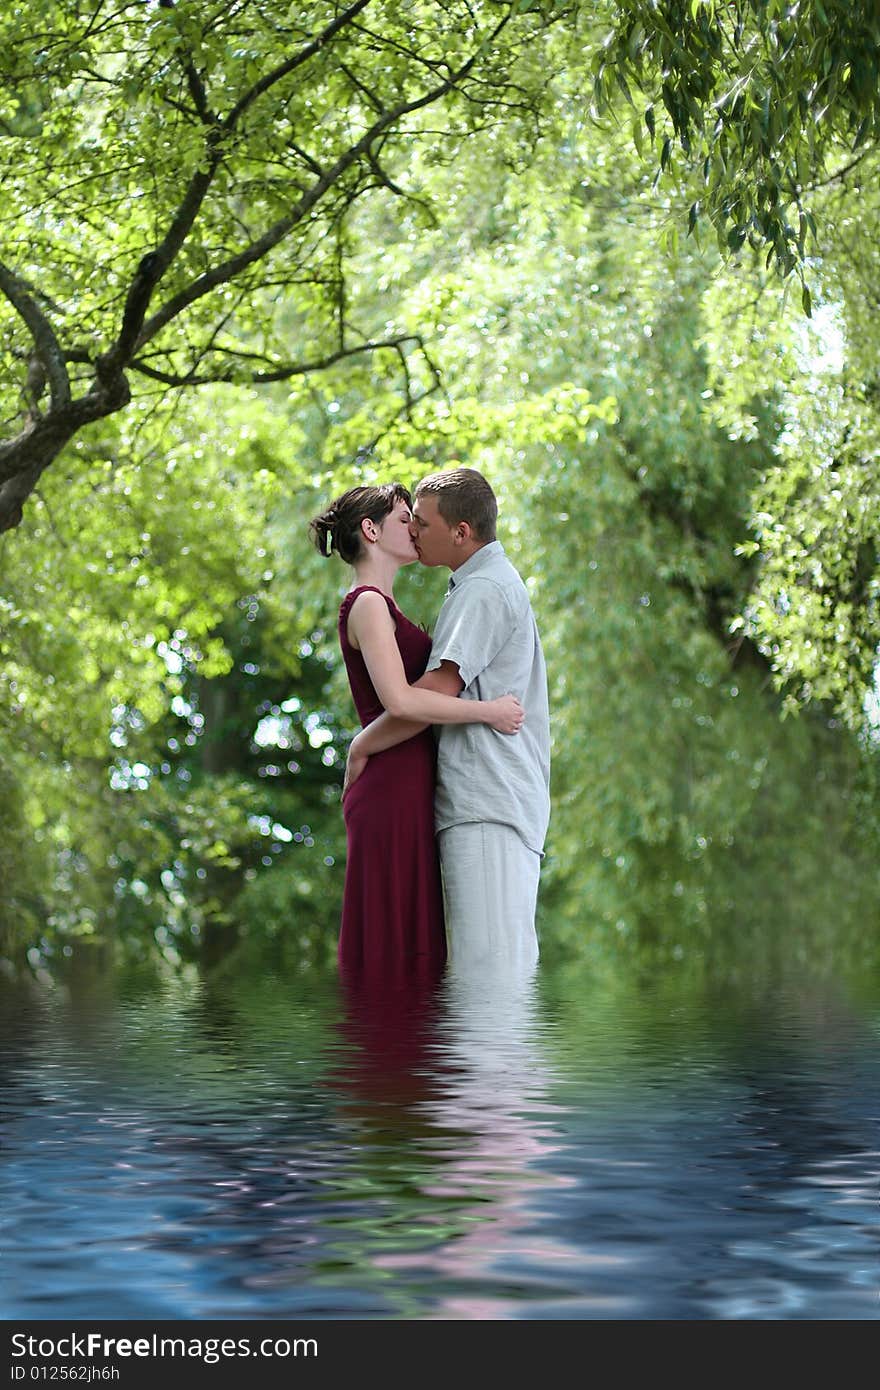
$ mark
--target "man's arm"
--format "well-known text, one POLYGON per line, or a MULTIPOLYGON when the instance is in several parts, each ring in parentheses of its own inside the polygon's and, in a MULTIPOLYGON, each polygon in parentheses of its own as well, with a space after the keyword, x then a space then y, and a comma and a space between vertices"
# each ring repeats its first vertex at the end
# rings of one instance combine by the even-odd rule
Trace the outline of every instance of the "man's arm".
MULTIPOLYGON (((351 744, 350 757, 368 757, 407 740, 424 730, 429 725, 396 717, 385 712, 358 734, 351 744)), ((438 669, 426 673, 418 680, 413 683, 416 687, 451 696, 459 696, 464 684, 456 664, 445 660, 438 669)))
MULTIPOLYGON (((385 712, 358 734, 350 745, 344 778, 343 795, 364 771, 370 756, 408 740, 427 728, 427 724, 395 717, 385 712)), ((464 685, 456 664, 444 660, 439 668, 425 673, 414 685, 434 692, 451 696, 458 696, 464 685)))

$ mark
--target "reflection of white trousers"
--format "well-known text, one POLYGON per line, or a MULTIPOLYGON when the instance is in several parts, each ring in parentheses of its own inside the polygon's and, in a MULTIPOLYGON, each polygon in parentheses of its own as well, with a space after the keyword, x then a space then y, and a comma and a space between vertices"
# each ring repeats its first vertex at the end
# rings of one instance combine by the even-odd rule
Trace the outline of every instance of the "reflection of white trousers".
POLYGON ((538 956, 535 917, 541 856, 527 847, 514 829, 507 825, 491 822, 461 824, 440 831, 437 836, 443 879, 447 942, 450 962, 456 969, 482 962, 502 962, 516 969, 534 964, 538 956))

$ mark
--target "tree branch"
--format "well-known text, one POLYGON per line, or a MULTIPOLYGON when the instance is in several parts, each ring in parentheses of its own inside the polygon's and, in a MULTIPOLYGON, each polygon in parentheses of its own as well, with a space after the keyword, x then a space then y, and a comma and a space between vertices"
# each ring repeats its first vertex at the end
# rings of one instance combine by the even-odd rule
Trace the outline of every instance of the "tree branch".
POLYGON ((382 426, 377 434, 369 441, 360 448, 358 452, 367 455, 371 454, 380 442, 390 434, 401 417, 405 415, 408 421, 412 421, 412 412, 420 403, 441 389, 442 383, 433 364, 426 354, 426 358, 434 374, 434 381, 422 391, 404 400, 398 408, 382 426))
MULTIPOLYGON (((137 350, 191 304, 221 284, 225 283, 272 250, 319 201, 328 190, 361 156, 367 153, 381 134, 401 118, 435 102, 452 90, 470 71, 488 43, 493 41, 509 21, 509 14, 504 16, 466 63, 441 84, 414 100, 400 103, 380 117, 361 138, 342 155, 314 184, 287 215, 276 222, 257 240, 237 254, 199 277, 170 300, 146 322, 134 345, 137 350)), ((184 225, 184 204, 175 222, 184 225)), ((209 174, 195 176, 193 185, 199 177, 210 180, 214 166, 209 174)), ((179 245, 186 234, 185 230, 179 238, 179 245)), ((165 242, 171 240, 171 230, 165 242)), ((196 207, 189 224, 194 220, 196 207)))
MULTIPOLYGON (((369 341, 353 347, 342 348, 322 358, 295 364, 287 364, 269 370, 253 372, 246 379, 248 384, 267 384, 281 381, 323 370, 345 359, 361 354, 383 350, 392 350, 402 357, 402 346, 407 343, 414 343, 424 352, 424 343, 419 335, 409 334, 383 340, 369 341)), ((141 358, 132 358, 130 367, 145 376, 173 387, 224 383, 241 380, 240 373, 231 367, 221 372, 206 374, 199 374, 193 371, 183 375, 163 371, 150 365, 141 358)), ((256 354, 241 354, 252 357, 256 354)))
POLYGON ((367 155, 368 161, 371 169, 376 176, 378 183, 367 187, 386 187, 392 194, 405 200, 422 209, 431 226, 435 227, 439 225, 437 216, 428 200, 410 192, 395 183, 380 164, 372 148, 367 155))
POLYGON ((215 149, 207 169, 197 171, 160 246, 142 258, 128 292, 120 332, 115 345, 98 359, 96 366, 99 377, 105 381, 124 368, 140 339, 141 331, 152 294, 158 282, 178 253, 194 223, 219 163, 219 154, 215 149))
POLYGON ((0 261, 0 288, 26 324, 34 341, 36 352, 46 373, 50 388, 52 409, 61 409, 71 401, 71 391, 64 356, 50 322, 22 281, 10 268, 0 261))
POLYGON ((398 42, 388 36, 374 31, 364 25, 354 24, 355 29, 381 46, 395 50, 404 56, 428 68, 434 78, 439 75, 440 64, 425 57, 416 50, 398 42))
POLYGON ((806 191, 814 191, 819 188, 825 187, 844 177, 861 163, 869 152, 869 148, 866 147, 844 166, 822 180, 815 181, 808 185, 806 191))
POLYGON ((245 110, 260 96, 308 60, 323 47, 360 12, 369 4, 371 0, 355 0, 354 4, 335 18, 316 38, 298 53, 278 66, 258 81, 250 90, 242 96, 223 121, 224 128, 232 131, 245 110))
MULTIPOLYGON (((216 124, 217 118, 209 107, 207 96, 203 81, 191 57, 187 55, 184 62, 184 67, 187 78, 188 87, 196 109, 201 119, 206 125, 211 126, 216 124)), ((169 10, 175 9, 174 0, 159 0, 160 7, 169 10)))
POLYGON ((364 84, 350 68, 340 59, 338 64, 340 69, 349 79, 353 86, 357 88, 365 97, 375 112, 381 115, 386 109, 381 99, 364 84))

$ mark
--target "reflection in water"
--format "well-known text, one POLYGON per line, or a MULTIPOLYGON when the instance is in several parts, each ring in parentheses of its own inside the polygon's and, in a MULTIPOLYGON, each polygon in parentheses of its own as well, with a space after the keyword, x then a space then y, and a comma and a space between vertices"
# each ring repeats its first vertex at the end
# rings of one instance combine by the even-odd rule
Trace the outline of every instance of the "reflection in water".
POLYGON ((115 992, 111 982, 70 996, 10 993, 1 1012, 4 1250, 8 1316, 419 1318, 530 1317, 876 1317, 880 1280, 876 1257, 877 1125, 880 1061, 875 1005, 831 986, 716 991, 670 979, 564 977, 542 967, 537 977, 474 970, 392 987, 364 980, 247 974, 232 982, 167 983, 160 991, 115 992))
POLYGON ((456 1318, 493 1318, 506 1315, 514 1304, 552 1280, 554 1268, 571 1254, 563 1245, 534 1234, 529 1202, 539 1181, 546 1188, 566 1185, 569 1179, 537 1171, 538 1159, 549 1158, 560 1145, 552 1120, 558 1109, 546 1097, 549 1076, 541 1057, 537 1029, 536 964, 512 966, 497 960, 469 968, 451 967, 444 984, 436 1045, 444 1061, 444 1081, 429 1105, 432 1121, 447 1139, 445 1163, 428 1192, 459 1202, 457 1230, 437 1246, 417 1256, 395 1253, 382 1258, 383 1267, 418 1277, 425 1288, 433 1288, 436 1301, 434 1316, 456 1318), (539 1283, 516 1265, 538 1263, 544 1272, 539 1283))
POLYGON ((346 1113, 361 1116, 368 1125, 378 1116, 396 1114, 405 1129, 408 1114, 425 1096, 433 1083, 431 1072, 439 1007, 439 993, 443 967, 408 980, 385 981, 378 977, 347 972, 340 978, 344 1007, 340 1033, 348 1046, 343 1053, 341 1066, 331 1079, 352 1097, 346 1113))
MULTIPOLYGON (((522 1232, 529 1219, 525 1202, 539 1178, 530 1165, 553 1152, 555 1135, 549 1120, 556 1110, 544 1097, 546 1082, 535 1035, 535 965, 515 970, 487 963, 467 971, 450 969, 446 977, 408 990, 348 979, 345 1032, 357 1045, 333 1079, 348 1096, 345 1113, 359 1124, 361 1181, 368 1175, 375 1195, 385 1201, 370 1221, 360 1207, 349 1230, 339 1232, 335 1249, 340 1261, 389 1273, 402 1310, 431 1298, 435 1317, 492 1317, 501 1315, 518 1282, 495 1269, 499 1259, 534 1253, 522 1232)), ((537 1241, 543 1261, 565 1259, 566 1251, 546 1239, 537 1241)), ((543 1176, 544 1187, 567 1181, 543 1176)))
MULTIPOLYGON (((422 980, 408 988, 348 977, 345 982, 346 1013, 342 1031, 350 1046, 337 1058, 330 1080, 342 1099, 340 1114, 354 1126, 357 1138, 359 1200, 335 1220, 334 1260, 359 1273, 360 1282, 381 1283, 396 1317, 424 1313, 425 1300, 436 1301, 442 1287, 455 1281, 461 1284, 472 1261, 476 1311, 489 1296, 488 1272, 493 1248, 522 1187, 528 1184, 527 1160, 540 1150, 539 1123, 526 1112, 530 1102, 537 1106, 540 1086, 529 1035, 534 996, 533 972, 523 979, 482 974, 422 980)), ((439 1315, 458 1316, 454 1300, 439 1315)))

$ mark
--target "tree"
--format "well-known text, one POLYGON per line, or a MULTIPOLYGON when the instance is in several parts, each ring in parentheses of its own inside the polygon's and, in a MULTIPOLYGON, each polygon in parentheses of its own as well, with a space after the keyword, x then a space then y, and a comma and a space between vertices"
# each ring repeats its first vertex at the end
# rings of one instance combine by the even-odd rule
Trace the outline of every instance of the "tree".
POLYGON ((568 8, 519 0, 449 0, 443 6, 421 0, 402 9, 394 0, 354 0, 344 7, 326 0, 304 6, 252 0, 206 6, 197 0, 162 0, 147 6, 42 2, 32 7, 7 7, 0 22, 0 49, 6 57, 0 123, 4 136, 4 250, 0 263, 5 389, 17 403, 0 450, 0 531, 16 526, 40 476, 79 431, 125 408, 141 382, 172 388, 224 381, 287 382, 337 362, 382 352, 400 373, 403 409, 437 381, 417 332, 394 333, 353 320, 347 298, 347 218, 354 205, 371 193, 390 203, 420 198, 402 187, 397 167, 420 142, 429 142, 436 160, 452 159, 474 131, 500 121, 523 143, 534 140, 544 82, 536 41, 568 8))
MULTIPOLYGON (((416 477, 454 459, 483 467, 501 497, 504 542, 530 583, 548 655, 553 700, 555 820, 545 879, 545 946, 569 951, 671 949, 744 936, 741 907, 748 898, 756 943, 767 938, 764 894, 830 924, 845 894, 876 889, 876 760, 830 720, 824 689, 806 718, 781 725, 767 669, 796 657, 800 635, 815 640, 818 608, 791 606, 803 628, 783 633, 778 562, 798 568, 801 554, 849 563, 846 511, 823 485, 822 468, 876 371, 875 330, 861 291, 875 289, 876 223, 844 179, 828 186, 820 211, 829 234, 827 261, 813 268, 821 311, 809 322, 747 244, 734 259, 683 238, 677 255, 657 254, 672 202, 633 151, 628 130, 597 130, 578 103, 584 65, 556 27, 553 86, 536 155, 491 122, 438 159, 438 138, 416 139, 387 171, 418 194, 391 200, 383 187, 345 213, 346 318, 396 336, 416 324, 444 385, 416 404, 433 377, 415 367, 411 406, 379 353, 359 353, 274 386, 219 381, 195 391, 143 377, 130 405, 78 434, 32 496, 26 525, 0 538, 0 861, 10 949, 49 959, 103 939, 174 960, 201 953, 217 920, 240 924, 242 941, 288 943, 295 955, 332 950, 342 875, 338 789, 345 737, 355 723, 333 623, 346 572, 309 545, 306 523, 326 498, 354 481, 416 477), (832 314, 845 302, 850 404, 833 382, 820 399, 826 441, 810 431, 816 375, 806 368, 829 301, 832 314), (828 525, 811 533, 816 502, 825 504, 828 525)), ((242 305, 217 342, 263 351, 261 335, 320 331, 327 303, 307 304, 292 285, 269 328, 242 305)), ((442 597, 443 576, 416 571, 401 577, 401 603, 419 621, 432 622, 442 597)), ((814 566, 784 582, 794 595, 827 582, 814 566)), ((860 464, 843 478, 853 506, 870 457, 860 444, 860 464)), ((837 643, 842 615, 821 610, 823 638, 837 643)))
POLYGON ((823 254, 809 262, 816 309, 812 322, 803 318, 776 277, 759 273, 752 252, 741 253, 714 282, 704 300, 714 413, 735 440, 746 441, 757 432, 754 405, 773 381, 783 424, 771 461, 753 489, 749 539, 741 542, 755 562, 755 582, 740 614, 738 631, 750 634, 773 667, 788 711, 823 702, 865 735, 876 737, 877 716, 875 686, 880 638, 880 504, 876 462, 880 448, 880 388, 876 307, 880 300, 880 200, 877 193, 880 152, 872 151, 855 170, 817 191, 817 214, 823 229, 823 254))
MULTIPOLYGON (((873 0, 636 0, 616 0, 609 8, 610 31, 594 62, 596 103, 601 112, 618 102, 621 91, 634 110, 633 137, 640 150, 646 135, 658 157, 658 174, 679 165, 698 176, 700 185, 689 208, 689 233, 707 216, 722 248, 737 251, 747 240, 785 275, 797 268, 802 275, 806 250, 818 228, 810 203, 815 184, 857 164, 880 140, 880 10, 873 0), (644 111, 637 108, 632 87, 648 98, 644 111)), ((804 285, 804 308, 810 312, 810 294, 804 285)))

